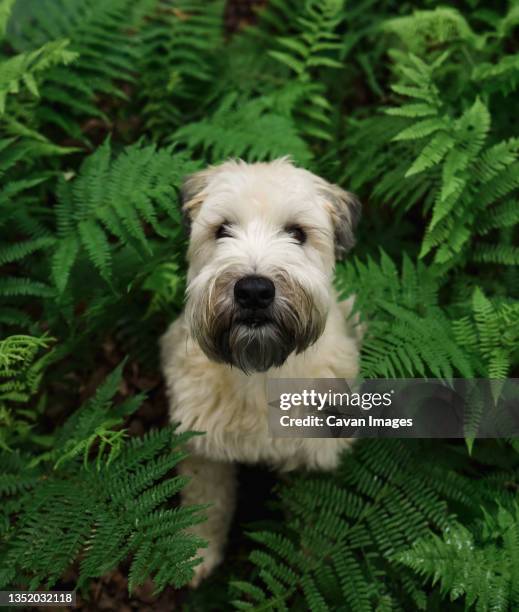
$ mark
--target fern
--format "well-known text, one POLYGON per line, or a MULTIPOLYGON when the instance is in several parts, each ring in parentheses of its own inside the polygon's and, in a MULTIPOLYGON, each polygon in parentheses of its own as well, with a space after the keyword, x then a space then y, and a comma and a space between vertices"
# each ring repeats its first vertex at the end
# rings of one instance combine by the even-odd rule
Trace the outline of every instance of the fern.
POLYGON ((495 65, 488 63, 482 63, 475 67, 472 76, 475 81, 481 81, 485 83, 486 88, 501 92, 507 96, 516 90, 519 83, 519 54, 511 54, 501 58, 495 65))
POLYGON ((416 458, 410 446, 398 441, 379 441, 375 444, 363 442, 353 455, 345 458, 337 477, 316 479, 310 476, 301 476, 279 489, 279 502, 287 517, 283 532, 254 530, 250 535, 262 548, 251 553, 250 558, 257 570, 253 581, 235 581, 231 586, 237 597, 234 604, 237 609, 262 610, 284 610, 304 607, 308 609, 331 610, 344 606, 348 609, 362 610, 389 609, 397 605, 407 609, 426 609, 427 597, 418 580, 408 573, 400 561, 420 538, 425 538, 435 529, 446 533, 456 528, 455 517, 449 513, 447 503, 464 506, 477 496, 475 486, 452 472, 442 483, 440 475, 444 470, 440 462, 433 466, 427 464, 427 449, 422 460, 416 458), (398 582, 383 580, 386 575, 398 576, 398 582))
POLYGON ((28 405, 39 389, 42 377, 47 366, 52 357, 52 352, 48 352, 41 356, 37 356, 40 351, 49 347, 50 339, 44 336, 39 338, 25 335, 12 335, 0 341, 0 450, 9 451, 28 441, 37 444, 39 440, 33 434, 32 430, 41 414, 45 404, 41 403, 33 407, 28 405))
POLYGON ((323 67, 342 68, 341 64, 326 53, 339 50, 338 38, 332 34, 340 21, 340 14, 341 2, 331 1, 323 3, 306 2, 305 13, 297 18, 297 24, 303 32, 300 37, 279 37, 276 42, 290 52, 271 50, 270 55, 293 70, 299 78, 305 79, 309 78, 309 72, 312 67, 323 67), (296 57, 291 53, 296 52, 296 57))
POLYGON ((180 142, 184 142, 192 149, 204 151, 212 160, 220 160, 232 154, 253 161, 276 158, 285 154, 289 154, 300 163, 307 163, 312 155, 307 145, 298 134, 292 119, 288 116, 271 110, 275 101, 267 97, 259 98, 241 104, 236 95, 230 93, 211 118, 179 128, 173 136, 180 142))
MULTIPOLYGON (((516 33, 519 17, 516 1, 506 6, 481 1, 437 7, 424 3, 271 0, 257 4, 252 24, 244 23, 237 3, 193 0, 0 0, 0 353, 0 588, 42 588, 75 582, 82 596, 105 585, 106 573, 116 568, 127 575, 133 606, 141 606, 139 586, 151 578, 157 592, 189 582, 201 542, 185 531, 202 518, 199 508, 178 508, 176 496, 186 482, 173 474, 188 435, 177 436, 171 428, 152 430, 163 416, 156 340, 184 307, 186 237, 179 222, 178 189, 185 175, 228 157, 265 160, 290 154, 299 164, 359 195, 364 204, 356 249, 336 271, 336 286, 342 296, 356 295, 356 311, 348 324, 365 326, 360 369, 364 377, 477 377, 497 379, 496 388, 518 373, 518 134, 514 108, 518 82, 516 33), (103 383, 98 380, 117 363, 121 364, 103 383)), ((472 427, 485 412, 479 397, 472 397, 466 441, 361 441, 334 474, 297 474, 280 481, 272 496, 272 509, 255 508, 248 541, 238 523, 222 569, 202 588, 181 596, 186 609, 247 609, 314 610, 517 609, 517 440, 474 440, 472 427)), ((245 498, 241 513, 247 521, 250 502, 245 498)))
POLYGON ((95 154, 86 159, 77 177, 72 180, 62 179, 58 188, 58 202, 56 208, 56 222, 59 240, 52 257, 52 277, 59 292, 63 293, 76 260, 83 251, 105 280, 110 281, 113 253, 122 244, 129 245, 138 255, 150 254, 150 246, 145 235, 143 223, 148 223, 159 236, 164 237, 168 234, 160 222, 166 219, 175 224, 180 223, 179 210, 174 204, 176 197, 175 189, 182 175, 196 166, 182 155, 174 157, 172 148, 159 150, 152 146, 133 145, 129 147, 114 160, 111 159, 110 143, 106 141, 95 154))
POLYGON ((340 38, 335 32, 342 19, 342 1, 330 0, 319 2, 308 0, 304 5, 304 9, 295 19, 297 26, 300 31, 299 35, 281 36, 276 38, 276 48, 269 50, 270 56, 289 68, 300 82, 307 84, 300 97, 299 113, 301 117, 298 124, 302 133, 320 139, 331 140, 329 115, 332 109, 324 93, 323 87, 312 78, 315 70, 330 68, 332 69, 343 68, 337 57, 341 50, 340 38))
POLYGON ((131 554, 130 590, 153 575, 157 591, 171 583, 180 586, 190 579, 200 541, 184 532, 184 528, 201 520, 198 508, 167 509, 163 504, 184 486, 186 479, 168 475, 176 463, 186 455, 178 448, 189 436, 176 436, 170 427, 150 433, 143 438, 126 441, 119 436, 116 447, 108 437, 113 428, 121 425, 122 417, 135 411, 143 398, 132 398, 114 408, 110 402, 121 382, 122 363, 97 391, 96 396, 75 413, 56 434, 52 451, 38 456, 17 456, 15 460, 7 460, 5 471, 0 477, 0 495, 2 499, 2 518, 13 521, 1 541, 0 585, 23 585, 33 589, 40 585, 51 588, 70 564, 80 556, 79 588, 90 578, 103 574, 131 554), (32 476, 14 484, 19 475, 24 473, 32 476), (112 445, 109 453, 103 453, 107 445, 112 445), (98 447, 95 453, 90 452, 94 444, 98 447))
POLYGON ((392 378, 407 378, 433 376, 441 378, 452 378, 456 373, 471 378, 478 369, 478 360, 466 350, 466 346, 453 337, 453 322, 439 304, 439 292, 442 272, 433 268, 426 268, 423 264, 413 265, 408 257, 404 257, 401 273, 387 255, 382 252, 379 265, 371 259, 366 263, 356 260, 339 269, 337 280, 339 289, 346 294, 355 293, 358 308, 368 324, 361 359, 361 372, 367 378, 387 377, 392 378))
POLYGON ((477 35, 460 12, 453 7, 437 7, 434 11, 414 11, 412 15, 386 20, 381 28, 385 31, 390 32, 398 36, 407 48, 414 52, 420 52, 429 46, 436 46, 448 43, 452 45, 460 40, 476 48, 481 47, 485 44, 485 37, 477 35))
POLYGON ((47 71, 51 67, 60 64, 66 64, 76 59, 77 54, 67 51, 68 41, 51 41, 34 51, 19 54, 2 62, 0 66, 0 117, 5 111, 6 98, 8 94, 16 94, 20 91, 22 84, 35 96, 40 95, 35 77, 38 73, 47 71))
POLYGON ((519 535, 517 531, 518 520, 516 507, 511 511, 499 506, 495 515, 488 515, 477 524, 473 532, 461 525, 449 528, 440 537, 434 535, 418 540, 411 549, 394 556, 401 562, 425 578, 430 578, 441 585, 442 594, 450 596, 451 601, 465 597, 466 607, 473 607, 477 610, 509 610, 509 604, 518 604, 519 594, 517 587, 517 561, 519 557, 519 535), (474 531, 478 534, 476 539, 474 531))
POLYGON ((517 327, 519 312, 517 303, 492 303, 479 288, 475 288, 472 298, 472 311, 471 315, 453 322, 454 337, 458 344, 468 347, 474 347, 479 353, 488 377, 494 379, 504 379, 509 374, 512 362, 515 358, 517 343, 517 327))
POLYGON ((44 364, 44 360, 35 361, 36 355, 40 349, 49 347, 49 339, 44 337, 38 338, 21 335, 16 336, 10 336, 0 342, 0 374, 3 380, 1 388, 0 405, 4 408, 7 402, 13 401, 25 403, 38 389, 42 369, 44 364))
MULTIPOLYGON (((429 136, 429 140, 407 171, 406 176, 427 171, 441 175, 440 183, 434 194, 431 219, 423 241, 420 255, 423 257, 436 248, 435 262, 445 263, 458 258, 469 249, 471 236, 477 233, 476 218, 481 224, 489 212, 495 221, 494 206, 518 187, 514 171, 517 164, 517 146, 515 140, 486 146, 490 127, 490 116, 487 108, 478 98, 457 120, 443 112, 433 80, 434 70, 446 60, 446 55, 442 55, 430 67, 414 55, 409 55, 404 71, 405 81, 401 84, 393 86, 395 92, 412 97, 414 103, 387 112, 401 115, 419 108, 420 114, 419 119, 396 135, 394 141, 421 140, 429 136)), ((515 257, 501 256, 498 251, 492 260, 507 264, 515 264, 515 257)))
POLYGON ((146 126, 156 134, 162 136, 182 124, 185 114, 200 113, 201 103, 207 96, 217 70, 215 59, 222 49, 223 41, 222 21, 223 3, 219 0, 208 3, 194 0, 173 3, 167 0, 158 3, 153 17, 149 19, 140 33, 142 49, 141 58, 142 81, 139 94, 144 103, 143 110, 146 120, 146 126))
POLYGON ((95 118, 107 124, 111 121, 109 115, 101 110, 96 102, 99 94, 123 100, 127 97, 122 88, 116 85, 115 80, 130 82, 138 59, 138 51, 127 31, 137 25, 150 7, 150 0, 140 0, 135 3, 124 0, 86 0, 82 2, 59 0, 39 0, 30 4, 30 9, 19 15, 19 24, 8 39, 17 50, 24 51, 32 48, 34 44, 53 44, 52 39, 63 37, 70 41, 70 49, 77 58, 72 71, 57 68, 47 75, 47 82, 41 94, 45 101, 36 111, 36 121, 60 127, 69 135, 83 142, 88 142, 78 124, 80 119, 95 118))
POLYGON ((0 3, 0 40, 3 40, 7 28, 7 24, 9 20, 13 4, 15 0, 3 0, 0 3))

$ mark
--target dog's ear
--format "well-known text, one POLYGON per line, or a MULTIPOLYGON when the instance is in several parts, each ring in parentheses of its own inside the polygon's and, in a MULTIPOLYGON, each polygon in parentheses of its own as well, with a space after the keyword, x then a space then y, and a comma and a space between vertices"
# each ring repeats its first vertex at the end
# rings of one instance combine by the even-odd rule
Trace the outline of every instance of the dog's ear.
POLYGON ((361 211, 361 204, 355 195, 342 189, 336 185, 323 181, 320 184, 320 190, 325 199, 325 203, 331 216, 334 229, 335 251, 336 260, 341 260, 344 256, 355 244, 355 229, 360 219, 361 211))
POLYGON ((209 181, 215 170, 213 166, 185 177, 180 190, 181 204, 184 224, 189 234, 192 222, 204 200, 205 196, 205 191, 208 185, 209 181))

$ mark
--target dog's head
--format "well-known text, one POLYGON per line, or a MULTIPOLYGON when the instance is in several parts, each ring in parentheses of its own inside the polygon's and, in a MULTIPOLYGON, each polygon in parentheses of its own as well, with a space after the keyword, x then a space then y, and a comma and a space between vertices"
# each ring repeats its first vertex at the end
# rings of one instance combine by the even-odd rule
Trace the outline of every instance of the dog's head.
POLYGON ((182 189, 183 210, 190 226, 189 263, 186 314, 191 333, 210 359, 231 364, 248 373, 282 365, 290 353, 303 351, 318 339, 324 328, 331 299, 334 262, 354 245, 354 230, 360 211, 359 202, 350 194, 303 169, 296 168, 285 158, 268 163, 247 164, 241 161, 230 161, 187 177, 182 189))

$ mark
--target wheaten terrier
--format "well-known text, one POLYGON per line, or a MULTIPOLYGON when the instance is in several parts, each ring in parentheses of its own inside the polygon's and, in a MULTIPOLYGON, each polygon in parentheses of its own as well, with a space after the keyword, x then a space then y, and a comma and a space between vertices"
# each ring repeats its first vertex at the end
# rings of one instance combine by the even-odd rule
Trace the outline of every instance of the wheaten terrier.
POLYGON ((230 161, 187 177, 182 190, 183 208, 190 225, 189 264, 186 309, 161 339, 162 364, 167 386, 172 422, 180 422, 179 431, 194 430, 206 433, 190 440, 191 457, 181 464, 181 472, 193 477, 182 493, 184 504, 210 503, 207 520, 195 529, 210 545, 201 551, 203 562, 195 569, 194 585, 207 576, 222 558, 235 501, 234 462, 264 462, 284 471, 298 467, 330 469, 337 465, 339 454, 351 442, 345 439, 317 439, 271 438, 268 431, 266 387, 267 378, 354 378, 358 372, 358 333, 347 319, 352 302, 339 302, 333 286, 334 262, 354 244, 354 230, 360 207, 353 195, 282 158, 266 164, 230 161))

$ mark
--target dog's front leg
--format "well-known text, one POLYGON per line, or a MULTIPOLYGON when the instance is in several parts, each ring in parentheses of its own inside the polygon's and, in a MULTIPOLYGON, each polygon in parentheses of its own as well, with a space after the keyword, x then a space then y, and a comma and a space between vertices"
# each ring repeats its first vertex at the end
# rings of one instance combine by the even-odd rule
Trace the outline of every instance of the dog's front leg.
POLYGON ((236 493, 235 466, 231 463, 211 460, 201 456, 194 455, 189 457, 179 464, 179 473, 191 478, 182 491, 182 501, 183 505, 204 504, 212 504, 206 511, 207 520, 192 527, 191 531, 208 542, 207 548, 200 549, 199 554, 203 559, 201 563, 194 568, 195 574, 190 584, 194 588, 221 562, 234 509, 236 493))

